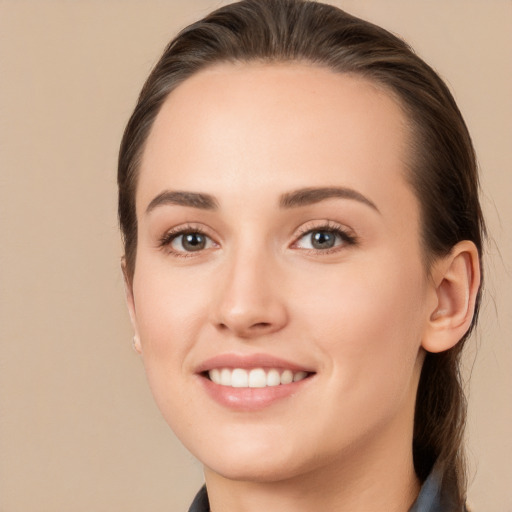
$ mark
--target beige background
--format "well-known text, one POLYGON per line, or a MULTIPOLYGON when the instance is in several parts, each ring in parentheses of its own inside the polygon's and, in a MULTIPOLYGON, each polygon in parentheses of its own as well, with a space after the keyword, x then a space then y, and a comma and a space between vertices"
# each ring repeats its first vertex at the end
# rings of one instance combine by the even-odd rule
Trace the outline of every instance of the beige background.
MULTIPOLYGON (((131 333, 125 308, 119 262, 121 252, 116 225, 115 159, 121 134, 143 80, 173 32, 224 2, 209 0, 181 1, 83 0, 0 0, 0 432, 0 512, 184 511, 201 482, 201 467, 178 444, 154 405, 137 355, 131 350, 131 333)), ((487 261, 487 291, 481 326, 467 358, 468 375, 472 369, 468 442, 472 469, 470 497, 476 512, 512 512, 512 229, 512 2, 508 0, 340 0, 337 4, 403 35, 448 81, 469 124, 481 162, 484 202, 493 239, 487 261)))

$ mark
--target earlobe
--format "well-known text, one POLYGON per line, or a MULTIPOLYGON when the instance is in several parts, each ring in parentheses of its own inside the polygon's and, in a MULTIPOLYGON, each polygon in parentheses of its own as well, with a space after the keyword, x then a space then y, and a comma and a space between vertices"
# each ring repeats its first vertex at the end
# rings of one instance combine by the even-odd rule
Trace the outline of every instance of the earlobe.
POLYGON ((476 300, 480 284, 480 264, 478 251, 474 243, 466 240, 455 245, 450 253, 435 264, 432 275, 437 301, 436 307, 430 314, 427 328, 422 343, 423 348, 429 352, 441 352, 449 349, 456 345, 469 329, 473 318, 476 300))
POLYGON ((125 295, 130 318, 131 323, 134 330, 134 335, 132 344, 134 349, 140 354, 142 353, 142 348, 138 331, 136 316, 134 299, 132 281, 129 275, 126 262, 126 258, 123 256, 121 260, 121 267, 123 275, 125 288, 125 295))
POLYGON ((142 353, 142 349, 139 336, 136 333, 133 338, 132 345, 133 349, 138 353, 140 354, 142 353))

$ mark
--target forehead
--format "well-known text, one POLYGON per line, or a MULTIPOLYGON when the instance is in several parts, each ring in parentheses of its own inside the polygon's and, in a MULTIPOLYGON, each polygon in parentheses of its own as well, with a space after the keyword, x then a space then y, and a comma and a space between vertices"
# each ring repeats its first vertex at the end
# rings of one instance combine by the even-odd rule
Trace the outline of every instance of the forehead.
POLYGON ((406 185, 403 175, 407 167, 406 161, 408 129, 406 119, 399 104, 388 91, 359 76, 339 73, 315 65, 299 63, 272 64, 258 63, 219 64, 198 73, 177 87, 166 100, 154 123, 143 155, 139 180, 138 205, 148 204, 152 197, 166 188, 189 190, 203 188, 216 195, 235 186, 256 189, 260 183, 274 180, 278 189, 333 185, 349 186, 376 198, 391 191, 382 189, 384 184, 394 183, 403 189, 406 185))

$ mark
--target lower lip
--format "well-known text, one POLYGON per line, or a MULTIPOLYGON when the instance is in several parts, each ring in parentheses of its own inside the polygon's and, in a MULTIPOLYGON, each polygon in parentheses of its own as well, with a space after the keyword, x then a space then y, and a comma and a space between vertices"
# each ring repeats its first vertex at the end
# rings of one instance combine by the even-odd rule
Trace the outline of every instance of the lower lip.
POLYGON ((239 411, 256 411, 261 410, 285 399, 292 397, 302 390, 311 380, 313 375, 310 375, 304 379, 288 384, 283 384, 276 386, 270 386, 262 388, 238 388, 216 384, 203 375, 199 375, 205 390, 210 397, 219 404, 227 408, 239 411))

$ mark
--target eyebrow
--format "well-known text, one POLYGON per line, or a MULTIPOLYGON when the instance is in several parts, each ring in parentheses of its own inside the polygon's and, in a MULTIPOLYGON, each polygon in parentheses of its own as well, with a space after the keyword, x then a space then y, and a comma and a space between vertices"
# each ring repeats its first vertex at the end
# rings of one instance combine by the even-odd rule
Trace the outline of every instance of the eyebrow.
POLYGON ((184 206, 206 210, 214 210, 218 209, 218 203, 214 197, 208 194, 184 191, 171 191, 167 190, 159 194, 151 201, 146 209, 146 214, 148 214, 157 207, 165 205, 175 205, 184 206))
MULTIPOLYGON (((318 188, 304 188, 291 192, 280 195, 279 204, 280 208, 288 209, 311 205, 327 199, 338 198, 354 200, 364 204, 379 212, 377 206, 370 200, 362 194, 352 189, 344 187, 322 187, 318 188)), ((209 194, 185 191, 171 191, 167 190, 156 196, 149 204, 146 210, 146 214, 148 214, 157 207, 165 205, 174 205, 183 206, 207 210, 217 210, 219 207, 217 200, 209 194)))
POLYGON ((304 188, 288 193, 281 195, 279 203, 281 208, 293 208, 311 205, 327 199, 336 198, 355 200, 368 206, 380 213, 376 205, 369 199, 362 194, 350 188, 340 187, 324 187, 320 188, 304 188))

